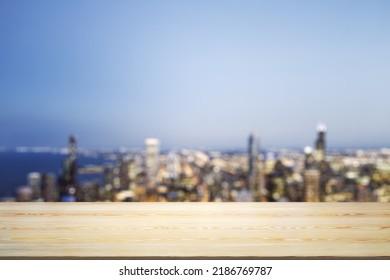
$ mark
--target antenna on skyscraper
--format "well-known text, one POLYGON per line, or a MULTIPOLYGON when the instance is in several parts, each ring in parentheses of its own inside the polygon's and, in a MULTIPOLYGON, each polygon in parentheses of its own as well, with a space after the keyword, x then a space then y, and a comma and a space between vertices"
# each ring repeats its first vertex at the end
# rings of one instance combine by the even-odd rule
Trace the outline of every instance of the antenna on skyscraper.
POLYGON ((325 124, 326 123, 320 122, 317 124, 317 132, 326 132, 327 128, 325 124))

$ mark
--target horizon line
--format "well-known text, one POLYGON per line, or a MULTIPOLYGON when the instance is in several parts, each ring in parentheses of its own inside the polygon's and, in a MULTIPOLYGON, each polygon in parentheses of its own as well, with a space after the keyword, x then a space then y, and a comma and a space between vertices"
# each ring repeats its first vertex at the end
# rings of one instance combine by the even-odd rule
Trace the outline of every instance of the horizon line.
MULTIPOLYGON (((26 146, 0 146, 0 152, 10 151, 21 152, 33 152, 40 153, 59 151, 68 149, 68 146, 26 146)), ((183 147, 173 146, 168 148, 160 148, 160 152, 173 151, 192 150, 210 152, 236 152, 247 151, 247 147, 235 147, 223 148, 191 147, 181 146, 183 147)), ((100 147, 96 147, 78 146, 77 149, 83 151, 83 150, 90 151, 102 152, 106 151, 115 152, 122 152, 141 151, 145 150, 145 146, 140 147, 138 146, 126 146, 106 147, 102 146, 100 147)), ((339 146, 327 147, 327 151, 336 151, 359 150, 390 150, 390 146, 370 146, 368 145, 363 147, 361 146, 339 146)), ((272 151, 276 150, 279 151, 286 150, 303 151, 306 146, 299 147, 293 146, 286 146, 282 147, 272 146, 259 148, 259 151, 272 151)))

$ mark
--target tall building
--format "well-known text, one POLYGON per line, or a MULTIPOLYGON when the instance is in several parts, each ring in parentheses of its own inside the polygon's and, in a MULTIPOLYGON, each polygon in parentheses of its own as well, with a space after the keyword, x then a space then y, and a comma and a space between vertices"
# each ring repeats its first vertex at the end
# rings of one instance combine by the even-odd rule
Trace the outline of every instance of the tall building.
POLYGON ((131 190, 134 186, 134 184, 136 180, 137 172, 136 163, 134 157, 130 156, 120 157, 118 164, 119 168, 119 170, 120 186, 122 190, 131 190))
POLYGON ((112 176, 112 181, 110 184, 114 187, 111 192, 113 201, 135 201, 135 196, 136 180, 137 172, 136 163, 134 158, 129 156, 125 156, 120 158, 116 166, 112 170, 111 175, 109 171, 106 175, 112 176))
POLYGON ((325 142, 326 126, 323 124, 319 124, 317 127, 317 138, 315 143, 315 147, 314 158, 317 162, 325 160, 325 148, 326 150, 325 142))
POLYGON ((314 160, 313 151, 312 147, 308 146, 307 145, 304 149, 305 160, 304 161, 304 168, 306 169, 310 169, 314 167, 314 160))
POLYGON ((32 201, 33 197, 33 191, 31 187, 29 186, 20 186, 22 187, 18 187, 16 191, 16 201, 21 202, 28 202, 32 201))
POLYGON ((42 199, 42 190, 41 192, 42 181, 41 174, 37 172, 30 172, 32 173, 28 173, 27 178, 28 182, 28 186, 32 189, 32 200, 34 201, 38 201, 42 199))
POLYGON ((259 147, 258 138, 256 134, 255 133, 251 133, 248 140, 248 181, 249 189, 254 198, 258 200, 260 195, 260 190, 259 157, 259 147))
POLYGON ((42 177, 42 196, 44 201, 49 202, 53 202, 58 201, 58 191, 56 182, 57 180, 56 175, 52 173, 47 173, 49 174, 43 174, 42 177))
POLYGON ((305 201, 308 202, 319 202, 320 200, 320 173, 318 170, 314 169, 307 169, 309 170, 305 170, 304 174, 305 190, 305 201))
POLYGON ((168 178, 174 181, 175 180, 177 179, 180 172, 180 161, 178 156, 175 151, 171 151, 168 156, 167 162, 167 166, 168 178))
POLYGON ((317 127, 317 137, 315 141, 314 150, 309 147, 305 147, 305 173, 304 175, 305 179, 306 197, 306 201, 324 201, 326 193, 326 185, 332 174, 331 168, 329 164, 326 160, 326 126, 323 124, 319 124, 317 127))
POLYGON ((103 173, 103 177, 104 181, 103 186, 104 184, 104 198, 102 195, 103 200, 110 201, 114 201, 115 194, 115 190, 114 186, 117 180, 115 180, 116 177, 114 173, 115 167, 115 165, 109 164, 105 166, 104 165, 103 173))
POLYGON ((159 168, 159 149, 160 143, 158 139, 153 138, 149 138, 145 140, 145 162, 147 181, 148 179, 147 187, 150 189, 155 189, 156 185, 156 181, 157 175, 159 168))
POLYGON ((99 188, 99 184, 96 182, 92 182, 94 181, 90 182, 82 183, 78 190, 79 194, 78 195, 79 200, 83 202, 95 202, 100 200, 99 188))
POLYGON ((258 140, 256 135, 254 134, 256 133, 251 133, 248 140, 248 174, 253 174, 257 172, 258 154, 258 148, 259 150, 258 144, 258 140))
POLYGON ((77 174, 77 141, 75 136, 71 135, 69 138, 68 147, 68 154, 67 158, 63 162, 62 174, 59 180, 60 192, 60 201, 67 202, 73 202, 77 200, 76 196, 77 194, 77 182, 76 178, 77 174))

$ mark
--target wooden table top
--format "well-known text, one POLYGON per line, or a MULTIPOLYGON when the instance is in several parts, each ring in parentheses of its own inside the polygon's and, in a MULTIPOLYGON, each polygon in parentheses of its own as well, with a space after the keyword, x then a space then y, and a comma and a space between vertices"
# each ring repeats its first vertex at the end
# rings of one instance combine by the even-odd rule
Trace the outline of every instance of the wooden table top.
POLYGON ((0 203, 0 258, 66 257, 139 258, 157 257, 162 258, 243 257, 255 258, 268 257, 339 257, 343 258, 364 257, 390 257, 390 203, 289 203, 0 203))

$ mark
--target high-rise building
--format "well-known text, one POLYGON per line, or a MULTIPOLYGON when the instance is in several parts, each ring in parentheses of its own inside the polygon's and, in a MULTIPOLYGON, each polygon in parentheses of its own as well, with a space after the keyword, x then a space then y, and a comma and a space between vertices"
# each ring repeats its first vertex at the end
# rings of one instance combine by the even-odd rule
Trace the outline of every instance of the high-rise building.
POLYGON ((323 124, 319 124, 317 127, 317 136, 314 147, 314 151, 309 147, 305 147, 305 171, 304 178, 305 176, 306 201, 324 201, 325 199, 326 185, 331 175, 331 169, 329 164, 326 160, 326 143, 325 139, 326 133, 326 126, 323 124))
POLYGON ((38 201, 42 199, 42 195, 41 188, 42 185, 41 174, 37 172, 30 172, 32 173, 28 173, 27 178, 28 182, 28 186, 32 189, 32 200, 34 201, 38 201))
POLYGON ((317 127, 317 131, 318 135, 315 144, 314 158, 317 162, 325 160, 325 148, 326 150, 325 142, 326 126, 323 124, 319 124, 317 127))
POLYGON ((80 201, 85 202, 95 202, 100 200, 99 188, 99 184, 96 182, 88 182, 81 184, 81 185, 78 191, 79 192, 78 197, 80 201))
POLYGON ((33 197, 33 189, 29 186, 20 186, 22 187, 18 187, 16 191, 16 201, 21 202, 28 202, 32 201, 33 197))
POLYGON ((178 155, 173 151, 171 151, 168 156, 167 165, 168 178, 172 180, 176 180, 178 177, 180 170, 180 163, 178 155))
POLYGON ((313 150, 312 147, 308 146, 307 145, 304 149, 305 160, 304 161, 304 167, 305 169, 309 169, 313 168, 314 164, 313 150))
POLYGON ((148 183, 147 185, 149 189, 155 189, 156 185, 156 181, 157 175, 159 168, 159 149, 160 143, 158 139, 153 138, 149 138, 145 140, 145 162, 146 172, 148 183))
POLYGON ((59 180, 60 190, 60 200, 64 202, 72 202, 76 201, 77 189, 77 182, 76 178, 77 174, 77 141, 75 136, 71 135, 69 138, 68 149, 68 154, 67 158, 63 161, 62 175, 59 180))
POLYGON ((255 199, 259 200, 260 195, 261 191, 260 189, 259 158, 259 147, 258 138, 256 134, 255 133, 251 133, 248 140, 248 183, 250 192, 255 199))
POLYGON ((320 200, 320 173, 318 170, 314 169, 307 169, 309 170, 305 170, 304 174, 305 190, 305 201, 308 202, 319 202, 320 200))
POLYGON ((248 140, 248 174, 253 174, 257 172, 258 154, 258 148, 259 150, 258 144, 258 140, 256 135, 254 134, 256 133, 251 133, 248 140))
POLYGON ((103 171, 103 177, 104 181, 103 186, 104 194, 101 198, 104 200, 109 201, 114 201, 114 196, 115 198, 116 191, 114 187, 115 183, 117 182, 115 173, 114 172, 115 169, 119 169, 112 164, 109 164, 104 166, 103 171))
POLYGON ((44 201, 49 202, 53 202, 58 201, 58 191, 56 182, 57 180, 56 175, 52 173, 47 173, 49 174, 43 174, 42 177, 42 196, 44 201))
POLYGON ((118 162, 119 170, 120 188, 123 190, 130 190, 134 187, 135 179, 136 181, 137 170, 135 161, 134 157, 130 156, 125 156, 120 158, 118 162))

